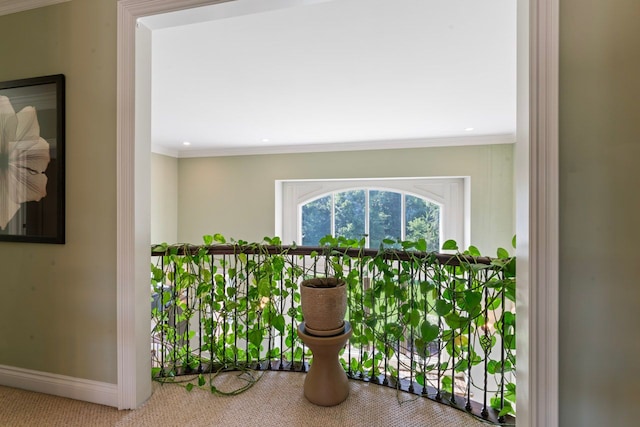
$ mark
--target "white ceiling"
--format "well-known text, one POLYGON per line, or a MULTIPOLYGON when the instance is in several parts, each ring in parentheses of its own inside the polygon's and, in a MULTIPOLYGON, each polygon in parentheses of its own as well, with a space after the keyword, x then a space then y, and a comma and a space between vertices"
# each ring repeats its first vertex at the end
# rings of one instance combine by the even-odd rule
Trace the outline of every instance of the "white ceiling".
POLYGON ((143 24, 152 29, 152 143, 153 151, 180 157, 285 152, 414 147, 451 144, 508 143, 514 141, 516 114, 516 0, 240 0, 208 7, 142 19, 143 24))

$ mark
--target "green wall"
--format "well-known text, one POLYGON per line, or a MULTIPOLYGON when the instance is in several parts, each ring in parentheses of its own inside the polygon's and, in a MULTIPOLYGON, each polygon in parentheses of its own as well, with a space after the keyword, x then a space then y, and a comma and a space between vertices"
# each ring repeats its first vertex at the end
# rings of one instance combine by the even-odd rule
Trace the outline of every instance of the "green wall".
POLYGON ((116 338, 116 0, 75 0, 70 2, 0 17, 0 81, 63 73, 66 77, 66 245, 0 242, 2 308, 0 312, 0 364, 110 383, 117 383, 116 338))
POLYGON ((151 242, 156 243, 169 242, 173 243, 178 242, 177 232, 178 226, 178 159, 164 155, 152 153, 151 158, 151 216, 150 220, 151 236, 151 242))
POLYGON ((640 153, 640 3, 636 0, 612 0, 602 1, 562 0, 560 4, 560 289, 560 426, 598 427, 603 426, 638 426, 637 404, 640 400, 640 365, 637 361, 640 350, 640 280, 636 267, 639 262, 640 227, 638 223, 640 208, 640 175, 638 165, 640 153))
POLYGON ((260 241, 265 236, 273 236, 275 232, 275 181, 287 179, 308 179, 471 176, 471 243, 492 256, 499 245, 509 250, 514 232, 513 145, 504 144, 481 146, 318 153, 200 158, 196 159, 179 159, 179 218, 178 237, 181 242, 201 243, 203 234, 221 233, 226 236, 249 241, 260 241))

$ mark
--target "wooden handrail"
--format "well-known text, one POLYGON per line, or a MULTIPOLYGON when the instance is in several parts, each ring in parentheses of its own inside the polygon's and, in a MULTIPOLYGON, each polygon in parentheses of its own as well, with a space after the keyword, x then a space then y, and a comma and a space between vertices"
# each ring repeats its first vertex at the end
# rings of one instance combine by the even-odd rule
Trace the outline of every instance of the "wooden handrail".
POLYGON ((204 249, 206 254, 210 255, 257 254, 281 254, 309 256, 315 253, 325 256, 338 255, 345 255, 353 258, 372 257, 382 255, 387 259, 406 261, 417 258, 421 259, 433 256, 442 265, 458 266, 463 263, 472 264, 482 264, 491 265, 493 258, 487 257, 476 257, 464 254, 449 254, 430 252, 411 251, 396 249, 386 249, 381 252, 379 250, 347 247, 312 246, 281 245, 283 246, 250 244, 242 245, 224 244, 208 245, 177 244, 166 247, 160 245, 152 245, 151 256, 163 256, 172 254, 181 255, 194 255, 204 249))

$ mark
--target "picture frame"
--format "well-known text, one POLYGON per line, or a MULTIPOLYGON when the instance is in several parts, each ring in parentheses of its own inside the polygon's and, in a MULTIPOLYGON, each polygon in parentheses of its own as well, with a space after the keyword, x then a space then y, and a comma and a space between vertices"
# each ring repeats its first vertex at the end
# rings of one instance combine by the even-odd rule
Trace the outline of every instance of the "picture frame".
POLYGON ((63 74, 0 82, 0 242, 21 242, 65 244, 65 79, 63 74))

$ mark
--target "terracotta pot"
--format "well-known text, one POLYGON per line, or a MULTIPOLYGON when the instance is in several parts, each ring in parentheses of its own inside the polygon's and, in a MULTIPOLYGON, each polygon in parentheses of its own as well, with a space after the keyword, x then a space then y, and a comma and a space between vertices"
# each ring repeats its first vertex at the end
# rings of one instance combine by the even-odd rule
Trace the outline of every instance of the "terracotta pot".
POLYGON ((344 281, 333 278, 315 278, 302 281, 300 290, 301 294, 301 305, 303 318, 307 332, 313 335, 324 336, 336 335, 342 333, 344 329, 344 320, 347 308, 347 298, 346 285, 344 281))

